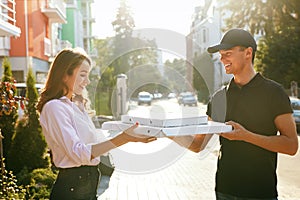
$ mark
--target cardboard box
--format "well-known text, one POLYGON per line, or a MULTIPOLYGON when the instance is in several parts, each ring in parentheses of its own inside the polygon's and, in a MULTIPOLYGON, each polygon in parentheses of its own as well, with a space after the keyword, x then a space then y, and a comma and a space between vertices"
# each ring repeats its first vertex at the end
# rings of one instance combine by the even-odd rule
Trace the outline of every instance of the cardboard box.
POLYGON ((138 117, 126 115, 122 115, 121 118, 121 122, 131 124, 135 124, 133 123, 137 122, 141 125, 157 127, 174 127, 183 126, 194 125, 207 124, 208 122, 208 118, 206 115, 202 116, 195 117, 181 118, 174 118, 162 119, 148 118, 138 117))
MULTIPOLYGON (((159 127, 140 125, 135 129, 135 133, 140 134, 158 137, 173 136, 191 135, 198 134, 212 134, 217 133, 228 132, 232 130, 232 126, 217 122, 209 121, 208 120, 207 124, 193 125, 182 126, 172 127, 159 127)), ((104 122, 102 125, 102 129, 105 130, 120 131, 120 132, 125 130, 129 128, 129 127, 133 125, 129 123, 125 123, 121 121, 107 121, 109 122, 104 122)))

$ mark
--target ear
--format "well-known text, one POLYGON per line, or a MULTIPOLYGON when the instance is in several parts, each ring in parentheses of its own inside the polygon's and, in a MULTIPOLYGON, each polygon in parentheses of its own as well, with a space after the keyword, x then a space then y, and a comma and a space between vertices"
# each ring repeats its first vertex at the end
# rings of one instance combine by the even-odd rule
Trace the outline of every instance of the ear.
POLYGON ((247 58, 252 59, 252 57, 253 49, 250 47, 248 47, 245 52, 247 54, 245 54, 247 58))

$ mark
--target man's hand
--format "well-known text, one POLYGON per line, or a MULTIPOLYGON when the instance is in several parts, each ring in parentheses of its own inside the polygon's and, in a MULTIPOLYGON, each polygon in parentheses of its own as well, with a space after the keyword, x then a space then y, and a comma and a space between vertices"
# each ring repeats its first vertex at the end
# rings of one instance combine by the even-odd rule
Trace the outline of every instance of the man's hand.
POLYGON ((241 125, 240 124, 233 121, 226 122, 227 125, 231 125, 233 128, 233 130, 229 132, 223 133, 222 133, 219 135, 229 140, 245 140, 245 138, 251 133, 247 130, 241 125))

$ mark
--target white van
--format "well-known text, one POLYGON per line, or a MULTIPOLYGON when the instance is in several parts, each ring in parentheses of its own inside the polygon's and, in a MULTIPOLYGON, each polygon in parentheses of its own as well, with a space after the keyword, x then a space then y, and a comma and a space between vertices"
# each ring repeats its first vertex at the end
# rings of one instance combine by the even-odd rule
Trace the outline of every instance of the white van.
POLYGON ((152 99, 153 98, 151 94, 148 92, 142 91, 144 92, 140 92, 138 95, 138 105, 145 104, 151 105, 152 99))

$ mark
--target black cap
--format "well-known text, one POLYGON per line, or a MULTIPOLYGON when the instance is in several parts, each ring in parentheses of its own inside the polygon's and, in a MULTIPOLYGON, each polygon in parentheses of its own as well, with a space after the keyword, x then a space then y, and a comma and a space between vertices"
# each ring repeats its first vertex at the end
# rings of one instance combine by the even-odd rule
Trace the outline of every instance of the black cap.
POLYGON ((220 50, 229 49, 236 46, 251 47, 252 47, 253 51, 255 52, 257 48, 256 42, 253 37, 250 33, 242 29, 232 29, 226 32, 221 40, 220 44, 213 46, 210 47, 206 50, 210 53, 214 53, 220 50))

